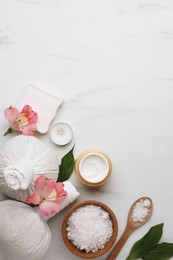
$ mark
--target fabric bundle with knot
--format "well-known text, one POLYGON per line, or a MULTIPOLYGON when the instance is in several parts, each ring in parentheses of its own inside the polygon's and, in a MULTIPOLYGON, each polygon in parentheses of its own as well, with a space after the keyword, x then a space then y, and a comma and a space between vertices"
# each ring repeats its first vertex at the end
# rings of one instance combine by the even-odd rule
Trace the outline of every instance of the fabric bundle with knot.
POLYGON ((58 177, 58 164, 56 156, 49 148, 49 147, 36 138, 31 136, 27 136, 19 135, 8 140, 2 147, 0 151, 0 191, 6 195, 19 201, 25 202, 27 197, 34 192, 34 182, 38 176, 43 175, 56 181, 58 177))
MULTIPOLYGON (((56 155, 43 143, 36 138, 31 136, 27 136, 19 135, 7 141, 2 147, 0 151, 0 191, 9 197, 10 197, 18 201, 6 200, 0 203, 0 214, 1 218, 0 225, 0 249, 5 258, 9 260, 13 259, 14 260, 38 260, 42 258, 48 250, 51 240, 51 233, 49 227, 46 222, 51 217, 46 217, 41 214, 37 206, 33 208, 30 206, 20 202, 26 202, 26 198, 30 195, 34 193, 34 185, 35 181, 40 175, 44 175, 56 182, 58 175, 58 171, 59 167, 56 155)), ((66 207, 76 199, 79 195, 79 193, 70 181, 64 181, 64 189, 68 195, 65 199, 59 202, 59 206, 60 210, 66 207)))

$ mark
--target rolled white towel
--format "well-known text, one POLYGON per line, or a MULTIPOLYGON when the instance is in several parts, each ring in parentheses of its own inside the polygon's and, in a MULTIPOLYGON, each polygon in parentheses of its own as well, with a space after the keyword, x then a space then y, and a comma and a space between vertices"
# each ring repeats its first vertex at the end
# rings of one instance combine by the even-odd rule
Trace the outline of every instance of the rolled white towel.
POLYGON ((64 190, 67 191, 68 196, 64 199, 65 200, 60 201, 60 211, 62 210, 74 201, 75 201, 80 194, 76 189, 74 185, 68 180, 62 183, 64 183, 64 190))
MULTIPOLYGON (((59 202, 60 203, 59 207, 60 205, 60 211, 61 211, 66 207, 77 199, 80 194, 76 189, 74 185, 68 180, 62 183, 64 183, 64 190, 67 191, 67 197, 59 202)), ((51 218, 57 214, 55 213, 52 215, 48 217, 44 216, 39 210, 38 206, 36 207, 34 207, 34 208, 45 221, 47 221, 51 218)))

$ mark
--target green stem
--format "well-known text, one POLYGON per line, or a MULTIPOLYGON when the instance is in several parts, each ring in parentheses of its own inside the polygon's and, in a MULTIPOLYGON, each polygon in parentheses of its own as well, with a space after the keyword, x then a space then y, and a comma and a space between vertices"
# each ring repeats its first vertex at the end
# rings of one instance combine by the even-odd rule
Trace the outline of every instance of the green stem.
POLYGON ((13 131, 13 128, 9 127, 8 130, 4 133, 4 137, 5 136, 13 131))

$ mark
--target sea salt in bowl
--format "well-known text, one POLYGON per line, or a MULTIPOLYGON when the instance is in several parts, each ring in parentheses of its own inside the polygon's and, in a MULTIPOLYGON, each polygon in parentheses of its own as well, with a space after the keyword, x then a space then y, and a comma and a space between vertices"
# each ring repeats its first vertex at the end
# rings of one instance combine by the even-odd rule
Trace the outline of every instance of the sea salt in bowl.
POLYGON ((113 245, 116 239, 118 231, 118 225, 117 220, 112 210, 108 206, 103 203, 99 201, 91 200, 87 200, 78 203, 73 206, 67 213, 64 218, 62 225, 62 236, 65 244, 70 251, 74 254, 82 258, 93 258, 98 257, 105 254, 113 245))
POLYGON ((96 187, 101 185, 105 183, 109 178, 111 174, 112 168, 112 164, 110 159, 109 156, 102 151, 98 149, 90 149, 81 153, 78 157, 75 164, 75 171, 79 180, 84 184, 90 187, 96 187))

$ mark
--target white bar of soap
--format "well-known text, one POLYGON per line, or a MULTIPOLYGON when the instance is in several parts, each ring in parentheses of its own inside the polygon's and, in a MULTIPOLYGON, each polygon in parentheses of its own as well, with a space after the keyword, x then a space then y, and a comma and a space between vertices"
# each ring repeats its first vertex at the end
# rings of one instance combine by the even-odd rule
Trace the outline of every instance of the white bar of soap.
POLYGON ((51 123, 55 116, 58 109, 61 105, 62 103, 62 99, 58 97, 51 94, 47 93, 34 85, 30 84, 25 88, 23 95, 19 101, 17 105, 18 109, 21 110, 26 105, 30 105, 34 111, 38 113, 37 131, 42 134, 45 134, 48 130, 51 123))

